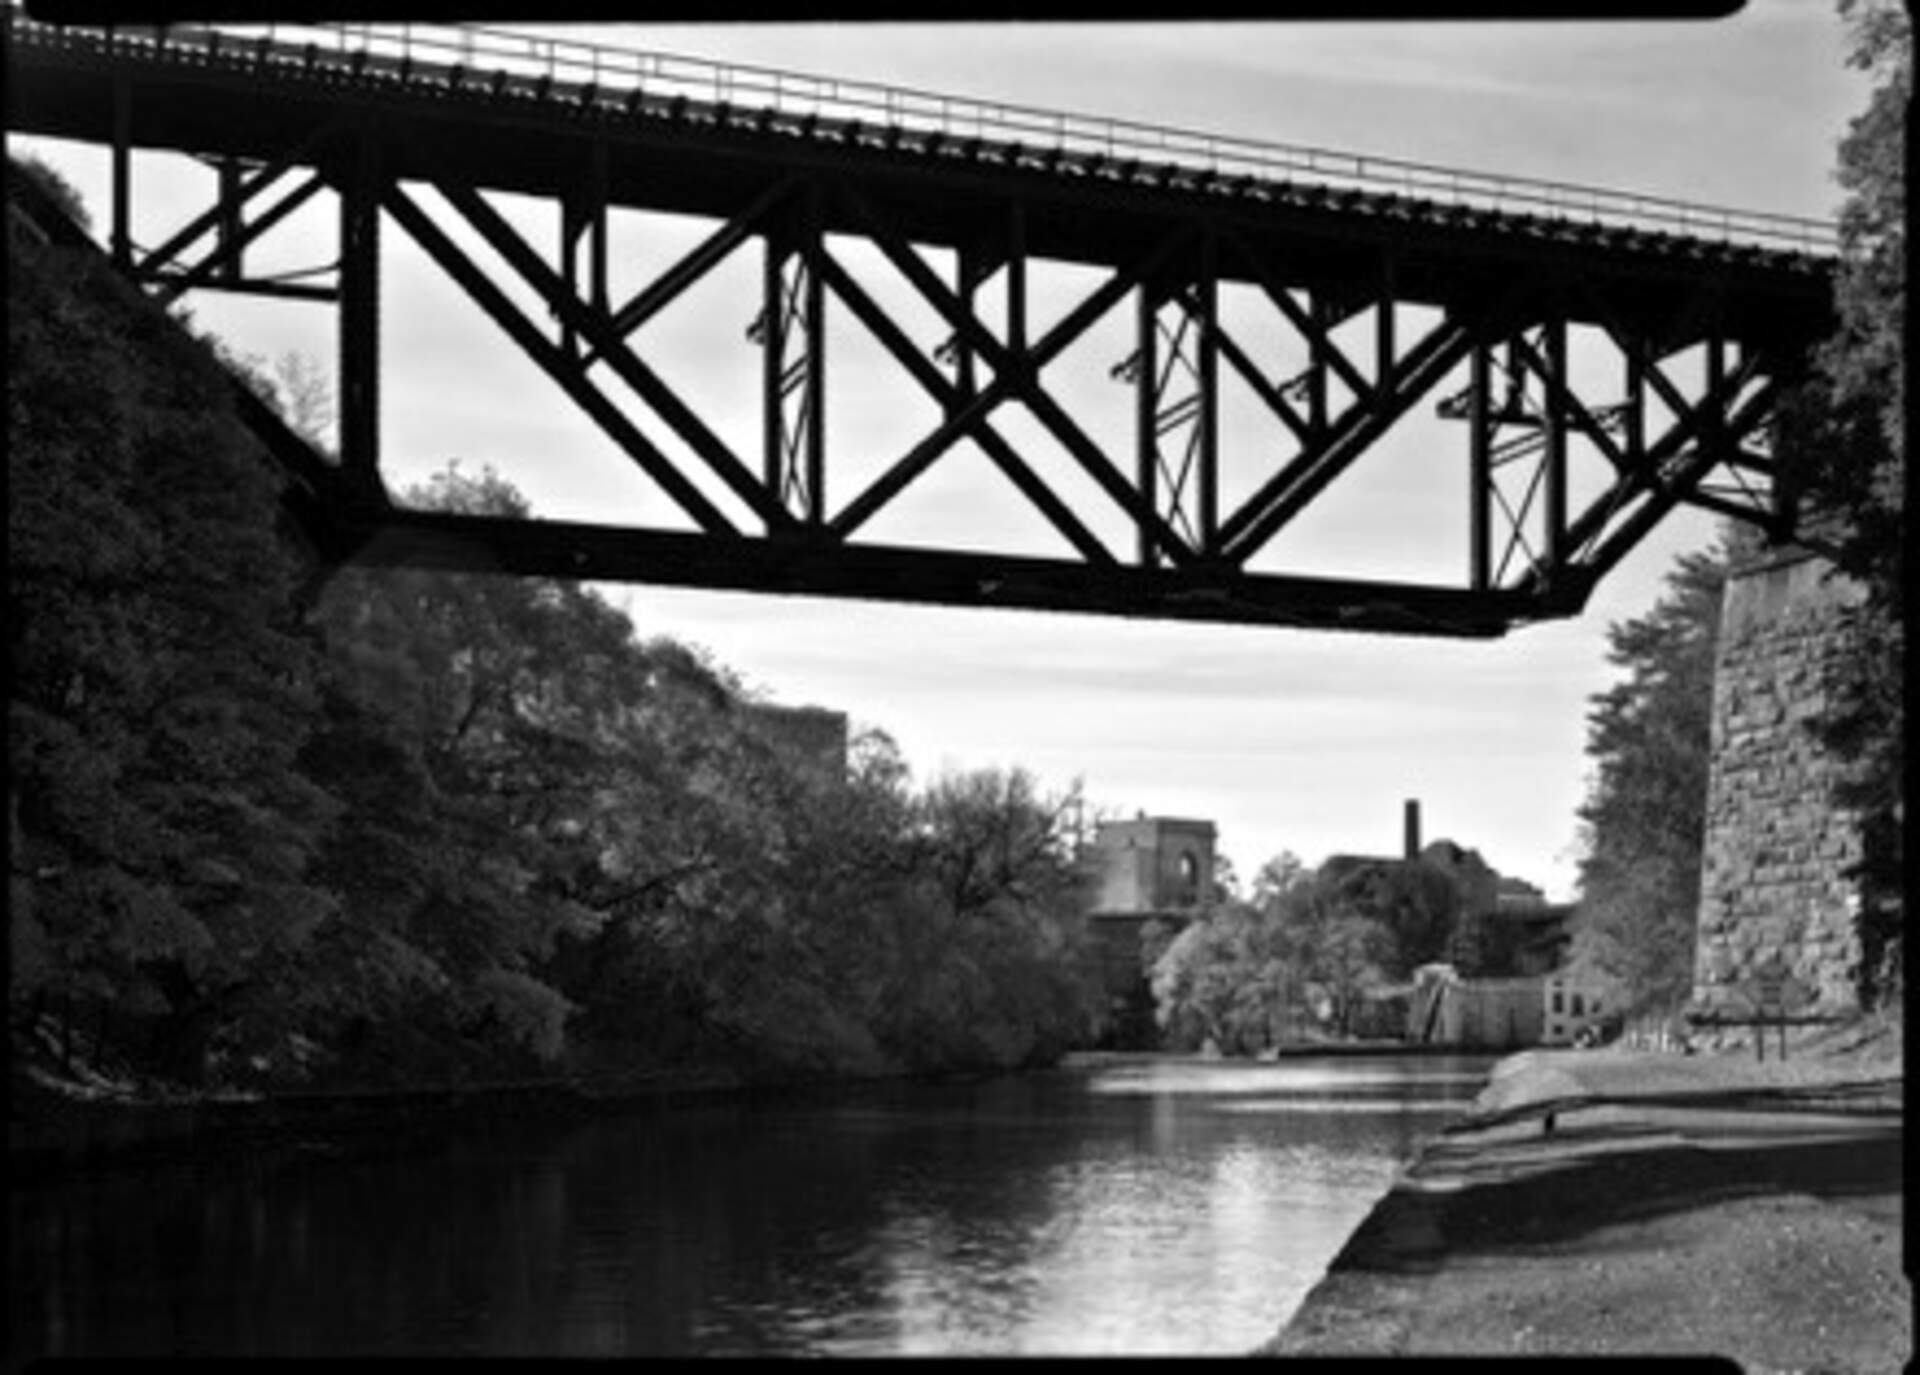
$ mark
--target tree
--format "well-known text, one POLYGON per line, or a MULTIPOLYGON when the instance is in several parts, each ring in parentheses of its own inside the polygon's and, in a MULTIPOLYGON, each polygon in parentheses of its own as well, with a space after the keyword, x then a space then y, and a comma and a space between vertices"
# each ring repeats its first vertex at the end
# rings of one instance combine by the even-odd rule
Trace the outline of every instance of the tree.
MULTIPOLYGON (((623 874, 608 874, 605 864, 662 749, 649 709, 667 675, 635 640, 627 618, 589 589, 561 580, 350 567, 334 574, 315 612, 334 666, 326 722, 308 757, 308 767, 354 805, 320 857, 325 874, 348 901, 335 938, 343 957, 338 983, 365 991, 354 1011, 362 1063, 405 1062, 407 1054, 364 1032, 382 1027, 418 1045, 422 1028, 436 1028, 454 1060, 476 1052, 497 1067, 521 1055, 548 1064, 560 1058, 574 1004, 542 974, 562 938, 590 934, 604 922, 623 874)), ((403 499, 429 509, 526 517, 525 499, 490 471, 470 478, 452 466, 403 499)))
POLYGON ((1264 910, 1270 910, 1281 894, 1311 877, 1311 873, 1297 855, 1290 851, 1283 851, 1264 862, 1253 881, 1252 902, 1264 910))
POLYGON ((311 444, 323 449, 330 449, 329 438, 333 431, 337 407, 331 384, 325 373, 309 355, 296 351, 285 351, 274 362, 271 375, 275 402, 290 426, 311 444))
MULTIPOLYGON (((387 977, 341 979, 386 999, 356 1012, 356 1022, 384 1033, 360 1045, 361 1062, 420 1060, 422 1026, 457 1058, 517 1053, 594 1072, 689 1060, 722 1061, 750 1073, 812 1074, 1013 1065, 1051 1057, 1083 1036, 1096 988, 1078 924, 1080 901, 1065 825, 1076 798, 1046 798, 1022 770, 949 776, 916 796, 891 741, 871 732, 854 743, 848 769, 821 771, 789 757, 762 731, 738 682, 672 640, 635 641, 629 622, 588 590, 552 580, 351 569, 335 578, 318 612, 339 668, 339 689, 314 766, 356 807, 325 853, 326 871, 348 896, 343 950, 376 951, 387 977)), ((449 470, 405 500, 425 507, 524 516, 524 500, 498 478, 449 470)))
POLYGON ((1407 979, 1418 966, 1444 958, 1461 915, 1462 897, 1454 880, 1445 870, 1424 860, 1364 865, 1342 872, 1322 871, 1316 880, 1331 900, 1378 924, 1390 938, 1379 950, 1383 973, 1391 979, 1407 979))
POLYGON ((1230 857, 1217 853, 1214 860, 1211 900, 1217 902, 1239 901, 1241 897, 1241 882, 1230 857))
POLYGON ((1719 550, 1683 555, 1665 579, 1666 590, 1647 614, 1608 627, 1608 661, 1626 676, 1589 703, 1587 754, 1594 767, 1580 812, 1584 843, 1573 943, 1573 960, 1621 979, 1637 1006, 1670 1011, 1690 995, 1695 924, 1699 900, 1711 729, 1713 668, 1729 548, 1724 540, 1719 550))
POLYGON ((1282 894, 1277 918, 1303 975, 1304 990, 1325 1013, 1322 1020, 1336 1035, 1350 1034, 1356 1005, 1364 992, 1388 981, 1395 946, 1394 933, 1387 923, 1332 885, 1316 877, 1282 894))
POLYGON ((1225 1054, 1252 1054, 1271 1046, 1286 1036, 1286 1008, 1304 1005, 1300 969, 1278 923, 1259 909, 1245 903, 1227 902, 1208 907, 1171 941, 1153 964, 1150 979, 1157 1017, 1169 1046, 1191 1050, 1208 1041, 1225 1054))
POLYGON ((91 216, 77 190, 56 170, 40 159, 32 156, 9 157, 7 164, 8 177, 21 176, 30 178, 44 190, 61 210, 83 230, 91 232, 92 226, 91 216))
POLYGON ((294 559, 276 540, 277 480, 234 416, 213 353, 90 256, 41 243, 8 218, 8 622, 13 675, 9 696, 10 797, 16 821, 14 944, 14 1009, 37 1020, 57 1007, 69 1026, 86 1013, 124 1056, 183 1081, 198 1081, 223 1037, 231 1054, 249 1054, 275 1035, 282 1009, 301 985, 314 934, 332 913, 333 897, 309 878, 309 861, 334 805, 297 767, 316 693, 317 656, 291 612, 294 559))
POLYGON ((1265 863, 1256 879, 1254 903, 1224 902, 1208 908, 1159 953, 1149 972, 1158 1018, 1170 1044, 1191 1048, 1208 1039, 1224 1053, 1250 1054, 1298 1036, 1300 1027, 1314 1020, 1333 1035, 1349 1034, 1358 1001, 1366 991, 1386 981, 1397 957, 1396 936, 1386 917, 1360 901, 1337 877, 1307 870, 1289 853, 1265 863))
POLYGON ((1027 771, 987 769, 941 777, 915 798, 886 899, 889 919, 877 935, 887 957, 875 968, 883 993, 874 1030, 889 1051, 916 1068, 944 1063, 1008 1066, 1044 1060, 1088 1038, 1102 1005, 1098 973, 1081 919, 1084 877, 1074 861, 1071 828, 1079 809, 1078 789, 1047 797, 1027 771))

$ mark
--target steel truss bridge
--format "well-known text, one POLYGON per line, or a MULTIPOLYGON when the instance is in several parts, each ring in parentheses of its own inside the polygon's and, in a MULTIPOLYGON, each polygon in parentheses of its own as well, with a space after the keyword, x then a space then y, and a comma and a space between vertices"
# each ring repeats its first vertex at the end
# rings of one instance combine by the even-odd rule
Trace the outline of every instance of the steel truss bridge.
POLYGON ((292 499, 325 558, 725 588, 1407 633, 1478 636, 1579 611, 1597 581, 1682 502, 1791 534, 1794 512, 1770 445, 1776 406, 1830 326, 1835 230, 1818 222, 1298 148, 469 27, 270 25, 114 30, 41 24, 7 8, 7 128, 111 149, 110 259, 162 303, 199 288, 324 302, 338 314, 339 454, 321 454, 239 387, 247 420, 294 477, 292 499), (391 501, 381 474, 381 240, 404 233, 643 471, 662 496, 646 522, 599 524, 409 510, 391 501), (1417 412, 1456 450, 1458 518, 1467 554, 1457 579, 1420 583, 1266 571, 1274 543, 1398 423, 1417 412), (758 248, 737 344, 758 396, 757 434, 743 447, 666 376, 646 328, 736 256, 758 248), (996 469, 1043 520, 1055 553, 993 553, 990 529, 927 548, 860 537, 917 480, 963 453, 996 469), (845 468, 828 399, 830 343, 857 329, 893 364, 895 393, 929 415, 924 432, 867 474, 845 468), (190 153, 218 171, 211 204, 160 244, 136 246, 129 229, 134 150, 190 153), (337 205, 338 258, 315 281, 248 271, 247 249, 322 191, 337 205), (610 216, 635 211, 696 217, 706 236, 635 288, 616 290, 610 216), (1128 331, 1094 399, 1055 380, 1104 318, 1128 331), (503 192, 551 205, 558 233, 540 247, 496 205, 503 192), (1045 327, 1030 302, 1059 263, 1076 267, 1070 304, 1045 327), (1223 423, 1228 396, 1257 422, 1223 423))

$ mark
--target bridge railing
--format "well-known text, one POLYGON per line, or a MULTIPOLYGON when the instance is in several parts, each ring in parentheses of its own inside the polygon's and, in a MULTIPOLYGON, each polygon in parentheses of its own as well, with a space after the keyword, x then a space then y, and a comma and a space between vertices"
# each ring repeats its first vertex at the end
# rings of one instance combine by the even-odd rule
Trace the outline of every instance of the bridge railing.
MULTIPOLYGON (((612 100, 640 94, 734 108, 766 109, 799 119, 851 122, 1000 143, 1077 158, 1172 166, 1221 179, 1316 185, 1504 214, 1523 214, 1815 254, 1835 253, 1839 235, 1832 221, 1701 204, 1631 192, 1454 168, 1308 146, 1285 144, 807 74, 472 25, 270 23, 107 31, 118 40, 214 50, 261 41, 274 50, 416 70, 423 65, 519 77, 612 100)), ((20 22, 16 6, 7 5, 9 22, 20 22)))

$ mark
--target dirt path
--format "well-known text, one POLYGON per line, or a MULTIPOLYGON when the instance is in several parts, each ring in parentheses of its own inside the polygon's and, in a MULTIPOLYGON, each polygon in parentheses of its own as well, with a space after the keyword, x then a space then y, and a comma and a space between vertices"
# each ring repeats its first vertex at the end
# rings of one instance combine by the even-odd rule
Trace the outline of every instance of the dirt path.
POLYGON ((1751 1371, 1892 1372, 1905 1369, 1911 1355, 1912 1299, 1902 1267, 1903 1164, 1899 1060, 1813 1057, 1763 1067, 1741 1056, 1640 1056, 1606 1052, 1533 1052, 1502 1063, 1469 1120, 1432 1145, 1356 1233, 1268 1354, 1683 1354, 1729 1356, 1751 1371), (1550 1133, 1540 1114, 1556 1110, 1550 1133))

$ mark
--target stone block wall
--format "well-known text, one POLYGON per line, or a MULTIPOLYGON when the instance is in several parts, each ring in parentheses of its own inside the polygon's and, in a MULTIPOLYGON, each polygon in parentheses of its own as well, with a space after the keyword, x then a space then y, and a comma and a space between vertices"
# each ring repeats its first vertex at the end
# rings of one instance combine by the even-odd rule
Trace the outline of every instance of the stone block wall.
POLYGON ((1152 912, 1190 908, 1206 903, 1212 893, 1216 832, 1212 822, 1141 816, 1134 820, 1099 821, 1089 857, 1099 888, 1093 907, 1096 912, 1152 912))
POLYGON ((1857 818, 1835 807, 1830 795, 1835 767, 1821 752, 1808 727, 1829 701, 1835 670, 1854 650, 1858 588, 1828 574, 1829 564, 1803 551, 1771 551, 1734 569, 1726 587, 1715 673, 1711 753, 1694 987, 1694 1012, 1710 1017, 1745 1013, 1756 969, 1781 965, 1810 996, 1804 1014, 1840 1016, 1857 1008, 1861 955, 1858 890, 1844 873, 1861 856, 1862 830, 1857 818))

